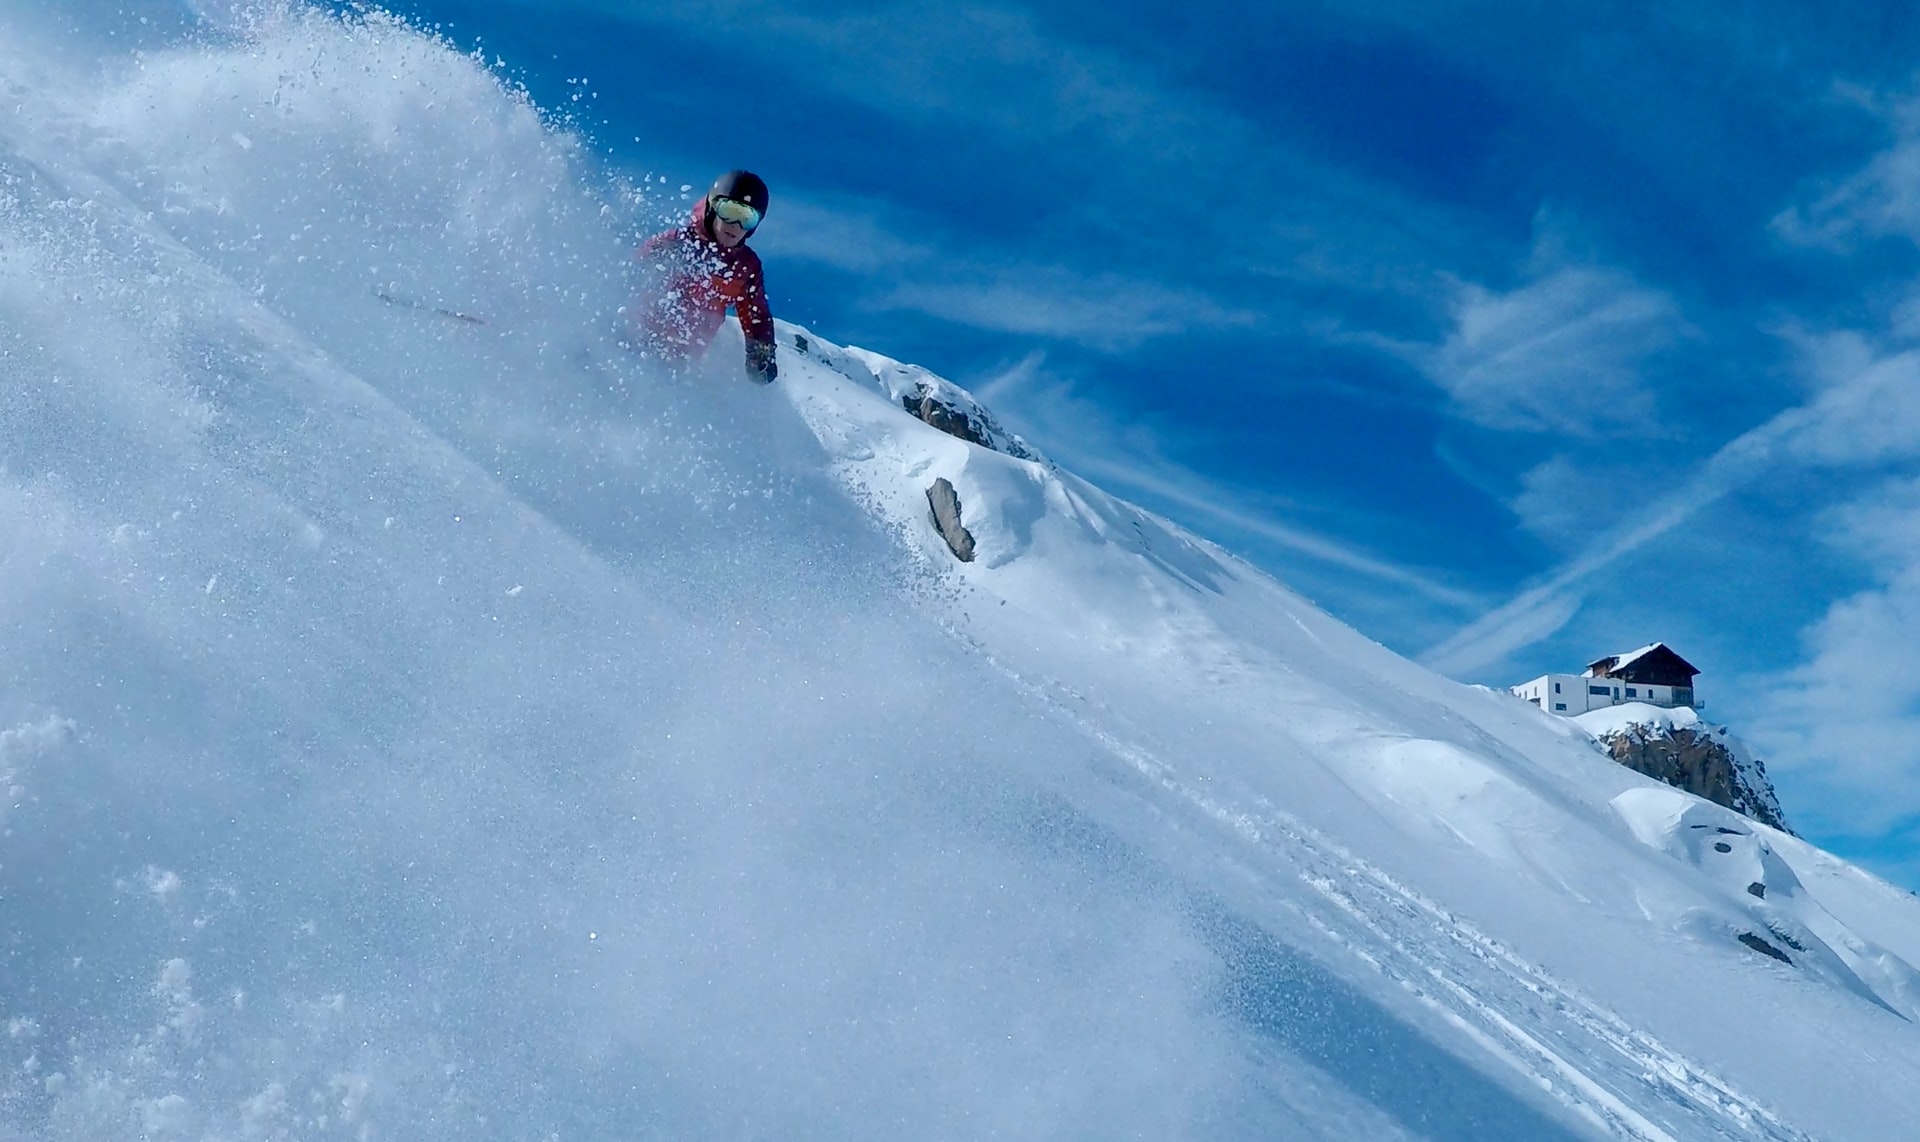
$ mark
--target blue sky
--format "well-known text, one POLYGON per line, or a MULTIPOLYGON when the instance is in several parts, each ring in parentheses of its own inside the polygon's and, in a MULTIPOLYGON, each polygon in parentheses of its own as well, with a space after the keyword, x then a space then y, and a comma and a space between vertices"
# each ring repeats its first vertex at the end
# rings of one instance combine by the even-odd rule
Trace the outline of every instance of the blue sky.
POLYGON ((775 204, 759 236, 778 315, 954 377, 1066 465, 1247 555, 1379 641, 1466 681, 1503 685, 1661 639, 1701 666, 1708 711, 1760 746, 1802 831, 1911 885, 1920 884, 1920 95, 1920 10, 1885 2, 1823 12, 1785 3, 1619 4, 1589 11, 1531 3, 981 4, 418 0, 393 6, 466 47, 479 42, 546 107, 571 111, 612 167, 662 178, 653 208, 680 212, 679 188, 740 164, 768 176, 775 204))

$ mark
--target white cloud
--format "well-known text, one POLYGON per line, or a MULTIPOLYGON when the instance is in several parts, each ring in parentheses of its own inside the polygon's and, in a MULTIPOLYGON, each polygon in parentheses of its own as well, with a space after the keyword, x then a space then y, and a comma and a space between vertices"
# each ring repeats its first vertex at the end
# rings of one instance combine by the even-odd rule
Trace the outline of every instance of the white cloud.
POLYGON ((910 241, 899 235, 915 232, 911 227, 886 222, 885 207, 877 203, 818 198, 804 194, 782 196, 777 213, 754 239, 754 248, 774 259, 815 262, 853 273, 871 274, 938 261, 941 255, 936 248, 921 241, 910 241))
POLYGON ((1625 272, 1602 267, 1574 266, 1551 269, 1518 288, 1502 294, 1470 282, 1456 285, 1451 302, 1452 330, 1436 346, 1399 346, 1397 350, 1451 396, 1461 417, 1489 428, 1577 436, 1625 430, 1641 435, 1661 434, 1653 392, 1641 369, 1647 361, 1678 343, 1690 330, 1677 305, 1667 295, 1643 286, 1625 272))
POLYGON ((1818 531, 1834 544, 1890 578, 1920 564, 1920 478, 1887 481, 1873 496, 1859 499, 1826 514, 1818 531))
POLYGON ((1859 362, 1851 339, 1837 339, 1836 348, 1857 371, 1848 379, 1823 390, 1811 404, 1783 415, 1791 421, 1782 435, 1793 457, 1810 466, 1847 467, 1907 460, 1920 455, 1920 351, 1907 351, 1859 362))
MULTIPOLYGON (((684 0, 674 4, 638 5, 609 0, 564 0, 624 20, 722 44, 743 66, 775 69, 806 89, 795 96, 855 103, 917 137, 964 138, 1003 154, 1010 163, 1038 162, 1065 171, 1071 216, 1129 236, 1127 256, 1196 267, 1187 279, 1204 290, 1215 280, 1210 266, 1269 280, 1415 298, 1430 290, 1433 264, 1450 264, 1481 240, 1478 217, 1333 161, 1309 134, 1270 117, 1259 121, 1153 53, 1128 53, 1052 30, 1016 5, 987 2, 957 5, 911 0, 865 5, 806 6, 763 0, 684 0), (1196 219, 1196 189, 1229 179, 1260 188, 1263 208, 1230 243, 1195 242, 1188 231, 1196 219)), ((556 0, 517 2, 544 15, 556 0)), ((989 193, 1003 180, 987 171, 978 182, 989 193)), ((1083 245, 1062 258, 1100 256, 1083 245)))
MULTIPOLYGON (((1920 562, 1907 566, 1881 586, 1837 602, 1802 638, 1809 657, 1794 669, 1759 681, 1772 697, 1750 733, 1779 769, 1796 771, 1795 778, 1822 786, 1826 800, 1845 806, 1848 826, 1869 833, 1881 832, 1900 820, 1920 812, 1920 562)), ((1907 512, 1899 520, 1909 537, 1920 528, 1920 512, 1907 512)))
POLYGON ((1820 787, 1830 815, 1843 816, 1846 830, 1864 835, 1881 834, 1902 820, 1920 814, 1920 477, 1885 481, 1822 517, 1818 530, 1838 549, 1873 569, 1879 584, 1837 601, 1800 636, 1805 659, 1790 669, 1758 677, 1751 683, 1771 696, 1749 735, 1768 752, 1776 769, 1791 771, 1794 779, 1820 787))
POLYGON ((1523 593, 1464 628, 1418 657, 1422 665, 1453 678, 1469 678, 1492 665, 1506 660, 1518 650, 1549 638, 1574 618, 1586 600, 1583 592, 1573 589, 1582 579, 1564 580, 1558 577, 1523 593))
POLYGON ((827 265, 867 279, 861 304, 880 311, 911 311, 972 328, 1070 342, 1105 351, 1129 350, 1151 339, 1197 330, 1254 326, 1260 318, 1253 311, 1227 308, 1203 292, 1112 272, 1082 272, 1069 267, 1031 262, 1015 252, 960 245, 941 237, 930 222, 881 203, 800 192, 784 196, 779 224, 770 223, 755 245, 770 258, 827 265))
POLYGON ((963 122, 972 130, 1034 141, 1091 133, 1113 145, 1163 161, 1187 162, 1207 147, 1244 142, 1248 128, 1239 117, 1146 79, 1139 64, 1102 50, 1063 42, 1040 29, 1030 14, 1013 7, 984 4, 957 5, 910 0, 852 11, 842 7, 825 12, 768 0, 694 0, 644 7, 604 2, 583 5, 609 10, 621 18, 679 26, 760 56, 803 54, 818 61, 809 78, 840 96, 893 116, 929 124, 963 122))
POLYGON ((1562 454, 1533 467, 1522 476, 1522 491, 1508 503, 1524 530, 1558 547, 1577 546, 1591 536, 1595 518, 1617 518, 1627 484, 1614 472, 1579 464, 1562 454))
MULTIPOLYGON (((1800 633, 1801 660, 1786 669, 1755 675, 1750 684, 1769 697, 1748 733, 1786 778, 1816 791, 1823 828, 1857 838, 1885 837, 1920 814, 1920 479, 1906 475, 1876 483, 1820 517, 1814 530, 1870 574, 1873 584, 1837 600, 1800 633)), ((1920 288, 1911 288, 1887 310, 1885 329, 1875 335, 1847 331, 1823 336, 1793 335, 1816 393, 1806 406, 1782 414, 1781 459, 1787 465, 1870 472, 1920 461, 1920 320, 1920 288)), ((1852 175, 1774 219, 1774 231, 1789 241, 1841 253, 1869 239, 1900 238, 1920 244, 1920 97, 1888 102, 1856 94, 1854 101, 1885 118, 1891 139, 1885 149, 1852 175)))
POLYGON ((1827 190, 1813 201, 1785 210, 1773 220, 1773 230, 1786 239, 1804 245, 1843 251, 1863 237, 1902 236, 1920 242, 1920 99, 1911 99, 1883 109, 1869 97, 1855 99, 1885 117, 1893 143, 1859 171, 1827 190))
MULTIPOLYGON (((1597 575, 1690 520, 1703 509, 1763 478, 1780 478, 1783 473, 1808 469, 1851 469, 1920 456, 1920 352, 1905 352, 1869 361, 1851 376, 1819 391, 1808 404, 1792 407, 1727 443, 1645 512, 1604 533, 1572 559, 1505 604, 1471 624, 1421 656, 1422 662, 1444 673, 1465 677, 1504 660, 1517 650, 1556 631, 1576 614, 1597 575)), ((1859 366, 1850 338, 1836 342, 1844 361, 1859 366)), ((1809 371, 1832 376, 1831 362, 1808 361, 1809 371)))
POLYGON ((1258 321, 1255 313, 1227 309, 1198 292, 1114 274, 1082 274, 1062 267, 1021 265, 970 266, 942 261, 869 302, 879 308, 912 310, 977 328, 1077 342, 1095 348, 1116 351, 1132 348, 1150 339, 1196 329, 1250 327, 1258 321))
POLYGON ((1049 374, 1038 354, 975 387, 978 396, 1046 444, 1048 451, 1082 475, 1120 494, 1145 494, 1157 502, 1177 506, 1188 520, 1202 518, 1268 542, 1311 561, 1457 613, 1483 605, 1483 598, 1324 534, 1286 521, 1285 516, 1311 514, 1306 505, 1213 481, 1168 455, 1183 444, 1204 447, 1198 442, 1176 442, 1172 447, 1147 425, 1111 414, 1099 401, 1083 396, 1069 380, 1049 374))

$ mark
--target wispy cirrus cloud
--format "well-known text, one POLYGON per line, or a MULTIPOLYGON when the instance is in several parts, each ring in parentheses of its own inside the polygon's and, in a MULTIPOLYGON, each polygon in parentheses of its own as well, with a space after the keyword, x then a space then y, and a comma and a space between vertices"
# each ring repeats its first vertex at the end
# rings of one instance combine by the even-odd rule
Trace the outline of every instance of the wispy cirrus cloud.
POLYGON ((891 117, 1033 141, 1087 137, 1153 160, 1186 161, 1222 141, 1245 142, 1245 120, 1148 78, 1137 60, 1059 39, 1019 6, 990 3, 954 4, 907 0, 852 9, 842 6, 805 7, 769 0, 681 0, 675 4, 640 7, 606 0, 572 0, 571 7, 595 9, 624 20, 675 27, 729 44, 739 55, 780 64, 798 57, 816 64, 805 71, 806 82, 891 117))
POLYGON ((1466 677, 1507 658, 1520 648, 1547 637, 1572 618, 1601 574, 1689 520, 1707 507, 1764 478, 1776 479, 1789 470, 1857 468, 1920 458, 1920 350, 1905 350, 1859 362, 1855 338, 1843 337, 1809 343, 1808 371, 1832 378, 1808 403, 1789 408, 1719 448, 1672 492, 1605 534, 1542 580, 1423 654, 1420 660, 1441 672, 1466 677), (1836 378, 1820 349, 1829 344, 1852 372, 1836 378))
POLYGON ((1622 270, 1602 265, 1562 263, 1549 247, 1537 247, 1522 283, 1504 291, 1457 279, 1447 284, 1447 335, 1437 343, 1411 343, 1373 336, 1358 337, 1409 362, 1450 397, 1456 416, 1493 430, 1585 437, 1601 434, 1661 435, 1655 390, 1646 370, 1650 362, 1694 333, 1679 306, 1668 294, 1644 285, 1622 270))
POLYGON ((1582 464, 1562 452, 1522 473, 1520 491, 1505 501, 1525 530, 1560 549, 1578 548, 1591 537, 1594 518, 1618 518, 1632 489, 1602 465, 1582 464))
POLYGON ((1920 459, 1920 356, 1909 302, 1893 308, 1886 331, 1876 338, 1852 333, 1805 339, 1810 375, 1821 390, 1781 451, 1796 466, 1858 473, 1836 504, 1817 516, 1808 531, 1865 574, 1871 585, 1836 598, 1799 633, 1801 660, 1786 668, 1753 672, 1750 683, 1770 696, 1755 712, 1749 734, 1787 779, 1806 786, 1821 830, 1852 838, 1870 856, 1889 843, 1891 853, 1905 852, 1909 873, 1920 867, 1911 844, 1889 841, 1894 833, 1913 833, 1920 818, 1920 479, 1910 474, 1920 459))
MULTIPOLYGON (((1127 51, 1053 29, 1017 1, 989 0, 959 6, 914 0, 859 6, 806 7, 765 0, 693 0, 645 7, 602 0, 557 0, 561 4, 712 43, 741 67, 779 73, 797 102, 812 102, 845 117, 850 104, 886 127, 875 138, 881 149, 893 138, 950 139, 977 164, 983 152, 1000 166, 938 173, 940 179, 978 188, 983 204, 1038 181, 1058 186, 1034 211, 1059 215, 1063 228, 1045 257, 1061 264, 1095 264, 1132 274, 1117 262, 1152 262, 1152 277, 1210 297, 1224 310, 1252 307, 1274 284, 1417 295, 1430 279, 1431 267, 1452 260, 1434 252, 1475 250, 1481 226, 1469 215, 1327 158, 1308 136, 1279 120, 1262 120, 1154 51, 1127 51), (1200 207, 1210 187, 1247 188, 1230 233, 1207 235, 1200 207), (1223 274, 1254 275, 1268 288, 1222 286, 1223 274)), ((913 187, 895 183, 875 192, 910 202, 913 187)), ((506 0, 545 11, 550 4, 506 0)))
POLYGON ((1810 202, 1797 204, 1776 215, 1771 226, 1776 234, 1794 243, 1844 252, 1863 238, 1902 236, 1920 242, 1920 96, 1888 101, 1870 92, 1843 87, 1836 92, 1837 99, 1883 118, 1891 136, 1891 144, 1862 168, 1827 188, 1810 202))
MULTIPOLYGON (((977 384, 975 392, 1079 473, 1119 493, 1138 496, 1207 531, 1222 526, 1242 536, 1257 538, 1290 554, 1295 565, 1313 564, 1351 585, 1355 577, 1404 599, 1410 595, 1419 599, 1417 625, 1431 625, 1439 614, 1453 615, 1483 606, 1484 597, 1315 529, 1286 520, 1312 514, 1308 506, 1282 496, 1230 486, 1173 457, 1181 444, 1169 442, 1149 424, 1119 417, 1069 379, 1049 372, 1043 356, 1035 355, 977 384)), ((1180 442, 1204 447, 1204 442, 1180 442)))
POLYGON ((851 273, 871 274, 937 262, 942 256, 936 244, 902 237, 914 230, 882 220, 892 214, 885 204, 803 191, 796 195, 782 195, 778 207, 778 222, 770 222, 755 238, 756 249, 775 258, 813 262, 851 273))
POLYGON ((1879 584, 1836 601, 1801 637, 1805 659, 1794 667, 1755 678, 1771 696, 1750 733, 1793 779, 1821 789, 1823 825, 1856 835, 1879 834, 1920 813, 1920 479, 1905 478, 1885 483, 1825 516, 1823 530, 1835 545, 1878 569, 1879 584))
POLYGON ((968 266, 943 259, 938 272, 915 276, 867 302, 879 309, 906 309, 981 329, 1070 341, 1106 351, 1124 351, 1153 338, 1202 330, 1254 326, 1260 316, 1249 310, 1229 308, 1201 292, 1114 273, 1084 273, 1062 267, 998 263, 968 266))
POLYGON ((996 249, 943 236, 927 219, 912 216, 892 204, 801 192, 783 198, 781 219, 757 243, 762 252, 780 260, 812 262, 868 278, 859 305, 880 312, 906 311, 981 330, 1071 343, 1104 352, 1127 351, 1149 340, 1199 331, 1251 327, 1261 319, 1252 309, 1228 307, 1205 292, 1138 275, 1031 261, 1018 251, 996 249))
POLYGON ((1675 344, 1688 329, 1677 305, 1666 295, 1638 284, 1627 274, 1606 268, 1572 267, 1554 270, 1514 290, 1500 294, 1470 283, 1459 286, 1453 304, 1454 328, 1444 343, 1420 358, 1425 371, 1447 391, 1468 418, 1489 428, 1581 435, 1607 427, 1647 429, 1657 407, 1641 366, 1650 358, 1675 344))

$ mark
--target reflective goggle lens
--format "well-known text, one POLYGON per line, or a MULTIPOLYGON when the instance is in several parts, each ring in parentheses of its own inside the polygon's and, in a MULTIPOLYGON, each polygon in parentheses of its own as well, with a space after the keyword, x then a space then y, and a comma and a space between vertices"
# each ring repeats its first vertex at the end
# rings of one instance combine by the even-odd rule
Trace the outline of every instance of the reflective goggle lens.
POLYGON ((714 215, 721 220, 737 224, 748 230, 756 229, 761 220, 761 212, 748 205, 730 198, 718 197, 713 199, 711 205, 714 215))

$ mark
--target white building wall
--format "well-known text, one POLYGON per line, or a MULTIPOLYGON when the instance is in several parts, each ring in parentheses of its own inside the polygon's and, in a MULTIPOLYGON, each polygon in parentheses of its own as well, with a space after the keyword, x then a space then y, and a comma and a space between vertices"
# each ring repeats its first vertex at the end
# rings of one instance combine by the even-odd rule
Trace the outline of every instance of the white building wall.
POLYGON ((1547 712, 1569 716, 1634 701, 1669 707, 1674 705, 1673 687, 1626 683, 1618 679, 1566 674, 1550 674, 1510 688, 1512 693, 1535 704, 1547 712))
POLYGON ((1569 716, 1587 711, 1585 679, 1572 675, 1550 674, 1512 688, 1513 693, 1537 705, 1545 711, 1569 716))

